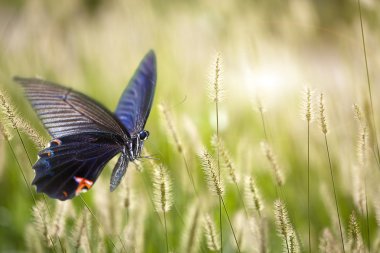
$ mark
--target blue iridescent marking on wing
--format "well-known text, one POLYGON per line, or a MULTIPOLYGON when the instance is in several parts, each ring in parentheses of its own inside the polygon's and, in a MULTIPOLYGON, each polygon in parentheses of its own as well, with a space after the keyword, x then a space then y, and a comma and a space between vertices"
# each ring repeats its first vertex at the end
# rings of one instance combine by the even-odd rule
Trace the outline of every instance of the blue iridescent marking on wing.
POLYGON ((121 97, 115 113, 116 117, 120 120, 131 136, 135 136, 142 130, 143 130, 151 109, 155 90, 157 77, 156 70, 156 57, 154 51, 150 50, 141 62, 135 73, 121 97))

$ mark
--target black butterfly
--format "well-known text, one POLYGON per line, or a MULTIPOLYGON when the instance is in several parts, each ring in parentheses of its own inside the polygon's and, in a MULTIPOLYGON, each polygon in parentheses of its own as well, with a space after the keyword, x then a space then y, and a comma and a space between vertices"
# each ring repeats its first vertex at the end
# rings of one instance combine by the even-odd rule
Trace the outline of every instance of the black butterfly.
POLYGON ((150 50, 142 61, 121 97, 115 113, 113 113, 89 97, 83 94, 50 82, 34 78, 25 78, 15 77, 14 80, 22 85, 29 100, 45 127, 53 138, 48 147, 38 153, 39 158, 33 167, 36 173, 33 183, 37 187, 37 191, 46 193, 49 197, 65 200, 73 198, 81 192, 91 188, 108 161, 121 152, 121 154, 111 175, 110 190, 113 191, 119 184, 127 169, 128 163, 140 157, 143 144, 150 134, 144 128, 152 106, 156 83, 156 58, 154 52, 150 50))

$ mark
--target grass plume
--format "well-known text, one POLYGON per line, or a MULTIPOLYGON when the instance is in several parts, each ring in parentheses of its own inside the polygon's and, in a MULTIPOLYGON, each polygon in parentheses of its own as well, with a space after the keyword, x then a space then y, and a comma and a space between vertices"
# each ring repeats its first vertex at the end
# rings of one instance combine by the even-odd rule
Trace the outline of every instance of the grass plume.
POLYGON ((352 212, 349 219, 348 230, 348 243, 350 252, 364 252, 364 246, 359 227, 355 212, 352 212))
MULTIPOLYGON (((215 61, 214 73, 211 84, 211 89, 210 96, 215 105, 216 127, 216 143, 220 144, 219 127, 219 104, 221 100, 222 91, 221 80, 221 58, 220 54, 218 54, 215 61)), ((222 216, 222 198, 220 194, 219 197, 219 220, 220 234, 221 232, 220 239, 220 243, 221 247, 220 252, 223 252, 223 239, 222 216)), ((220 151, 218 147, 217 150, 216 154, 217 158, 217 165, 219 181, 221 181, 220 157, 220 151)))
POLYGON ((284 177, 282 171, 272 150, 268 143, 264 142, 261 142, 261 147, 264 154, 270 164, 274 174, 275 180, 277 186, 280 187, 284 185, 284 177))
POLYGON ((312 92, 311 90, 308 86, 305 90, 304 107, 303 111, 304 113, 304 119, 306 120, 307 124, 307 193, 308 225, 308 238, 309 252, 311 252, 311 229, 310 208, 310 125, 313 119, 312 97, 312 92))
POLYGON ((284 251, 288 252, 289 253, 299 252, 300 251, 296 234, 292 225, 289 218, 285 205, 282 201, 278 199, 274 203, 274 208, 276 225, 278 233, 282 238, 283 240, 283 245, 284 251))
POLYGON ((189 210, 187 215, 184 228, 184 232, 182 233, 181 252, 186 252, 191 253, 198 252, 199 246, 199 239, 201 228, 201 216, 200 207, 197 205, 189 205, 192 206, 189 210))
POLYGON ((248 212, 245 204, 244 199, 239 186, 238 182, 238 178, 236 174, 236 170, 231 157, 224 143, 221 138, 217 138, 217 137, 218 136, 214 135, 211 142, 213 146, 217 153, 219 153, 224 162, 224 166, 227 168, 229 177, 232 183, 234 184, 239 197, 244 209, 246 215, 248 216, 248 212))
POLYGON ((201 165, 206 176, 206 179, 210 192, 214 193, 218 196, 223 196, 224 190, 224 188, 223 181, 218 178, 217 170, 215 162, 213 157, 205 150, 200 154, 201 165))
POLYGON ((171 135, 178 152, 181 154, 183 159, 188 176, 194 190, 195 194, 198 194, 195 185, 193 176, 189 168, 186 157, 184 152, 182 143, 181 142, 177 132, 175 129, 173 121, 170 113, 168 109, 165 105, 161 103, 158 106, 163 118, 166 123, 169 134, 171 135))
POLYGON ((252 210, 256 211, 258 213, 259 217, 261 217, 261 213, 263 208, 262 201, 259 193, 253 178, 252 176, 251 176, 246 179, 245 196, 249 209, 252 210))
POLYGON ((220 250, 220 246, 214 223, 209 215, 206 215, 204 219, 204 229, 206 238, 207 246, 210 251, 218 251, 220 250))
POLYGON ((336 239, 330 230, 331 229, 325 228, 322 232, 322 234, 319 240, 319 252, 323 253, 340 252, 341 252, 338 241, 336 239))
MULTIPOLYGON (((219 179, 217 174, 215 162, 212 156, 205 150, 204 150, 200 156, 201 164, 204 172, 206 176, 206 180, 208 184, 209 190, 214 193, 218 196, 223 206, 225 212, 232 232, 235 240, 238 251, 240 252, 240 249, 238 241, 234 230, 226 207, 224 201, 223 196, 224 190, 224 186, 220 177, 219 179)), ((222 247, 221 245, 221 249, 222 251, 222 247)))
POLYGON ((154 190, 153 194, 154 196, 154 201, 157 212, 163 213, 164 219, 165 230, 166 246, 167 252, 169 252, 168 239, 167 223, 166 218, 166 214, 171 208, 173 202, 171 186, 171 181, 167 169, 161 165, 156 167, 154 170, 153 182, 154 190))

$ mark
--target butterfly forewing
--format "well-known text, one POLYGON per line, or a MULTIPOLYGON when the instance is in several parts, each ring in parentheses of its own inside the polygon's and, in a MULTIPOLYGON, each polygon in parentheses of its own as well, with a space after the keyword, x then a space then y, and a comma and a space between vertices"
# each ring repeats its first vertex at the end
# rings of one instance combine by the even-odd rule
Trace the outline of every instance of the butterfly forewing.
POLYGON ((154 52, 150 51, 141 62, 135 73, 121 97, 115 113, 117 117, 132 136, 134 136, 142 130, 144 129, 145 124, 150 112, 153 100, 155 89, 157 76, 156 71, 156 58, 154 52))
POLYGON ((14 79, 24 87, 25 93, 44 125, 52 136, 56 138, 75 134, 93 132, 100 132, 121 135, 129 135, 114 116, 105 108, 89 97, 83 94, 50 82, 34 78, 23 78, 17 77, 14 79))

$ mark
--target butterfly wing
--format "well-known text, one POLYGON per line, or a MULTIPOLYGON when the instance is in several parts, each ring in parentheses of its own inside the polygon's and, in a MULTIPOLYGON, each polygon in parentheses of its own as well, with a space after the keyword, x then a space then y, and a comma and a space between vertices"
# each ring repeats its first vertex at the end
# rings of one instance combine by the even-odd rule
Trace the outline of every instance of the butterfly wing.
POLYGON ((14 80, 23 86, 26 95, 41 120, 51 135, 55 138, 76 134, 92 132, 99 132, 111 134, 116 134, 122 136, 129 135, 119 121, 115 118, 111 112, 89 97, 83 94, 50 82, 35 78, 25 78, 15 77, 14 80))
POLYGON ((52 140, 49 147, 39 152, 39 159, 33 167, 36 174, 33 183, 37 188, 37 192, 43 192, 52 198, 63 200, 71 199, 84 190, 89 190, 93 185, 106 164, 109 160, 122 150, 121 144, 122 140, 118 140, 119 136, 101 133, 81 133, 81 134, 66 136, 61 138, 57 138, 52 140))
POLYGON ((145 57, 144 57, 121 97, 115 113, 116 117, 121 121, 124 126, 133 137, 142 130, 143 130, 151 109, 156 85, 157 74, 156 73, 156 59, 154 51, 149 51, 145 57))

